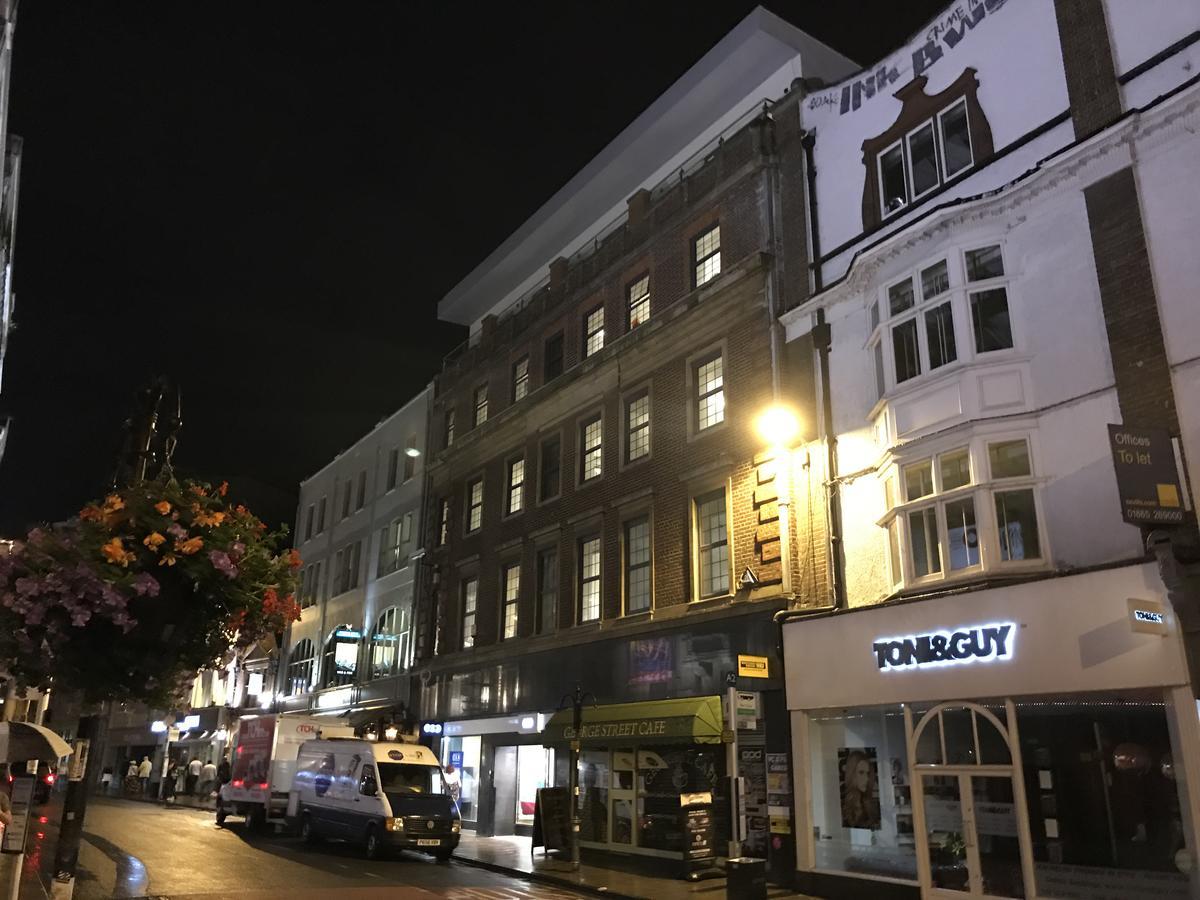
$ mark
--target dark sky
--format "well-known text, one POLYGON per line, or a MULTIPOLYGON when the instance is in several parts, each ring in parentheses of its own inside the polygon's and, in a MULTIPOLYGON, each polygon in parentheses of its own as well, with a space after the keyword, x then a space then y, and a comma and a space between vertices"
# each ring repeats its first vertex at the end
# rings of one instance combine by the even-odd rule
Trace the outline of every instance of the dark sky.
MULTIPOLYGON (((18 329, 11 335, 0 406, 15 422, 0 472, 0 536, 17 534, 33 523, 68 516, 105 487, 136 389, 161 372, 182 384, 185 422, 176 459, 179 471, 258 487, 268 517, 290 521, 295 486, 422 387, 464 332, 435 320, 436 301, 755 6, 753 2, 563 2, 491 4, 245 0, 238 3, 30 0, 22 4, 15 39, 10 130, 25 137, 14 273, 18 329)), ((874 61, 900 44, 944 3, 804 1, 767 6, 861 63, 874 61)))

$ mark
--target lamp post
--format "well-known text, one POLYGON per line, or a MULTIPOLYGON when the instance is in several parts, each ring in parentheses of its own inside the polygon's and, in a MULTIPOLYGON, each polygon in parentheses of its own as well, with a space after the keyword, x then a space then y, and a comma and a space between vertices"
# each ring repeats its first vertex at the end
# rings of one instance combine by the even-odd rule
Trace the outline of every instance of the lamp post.
POLYGON ((571 823, 571 869, 578 870, 580 866, 580 854, 579 837, 581 824, 579 815, 578 792, 578 760, 581 744, 581 734, 583 706, 587 699, 591 697, 591 706, 596 707, 594 695, 583 690, 577 682, 573 693, 564 695, 557 709, 563 710, 570 703, 573 710, 573 734, 569 744, 570 749, 569 760, 569 808, 571 823))

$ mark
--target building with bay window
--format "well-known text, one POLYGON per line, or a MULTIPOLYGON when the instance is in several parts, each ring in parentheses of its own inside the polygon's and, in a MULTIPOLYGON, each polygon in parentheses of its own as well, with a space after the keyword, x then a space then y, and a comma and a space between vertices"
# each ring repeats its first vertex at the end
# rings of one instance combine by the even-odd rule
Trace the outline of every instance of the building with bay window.
POLYGON ((415 603, 423 576, 421 531, 424 497, 426 432, 430 393, 427 388, 301 485, 294 541, 303 562, 299 574, 301 619, 289 628, 277 675, 275 699, 280 710, 327 714, 357 726, 410 725, 414 717, 410 699, 415 603))
POLYGON ((817 385, 809 406, 821 438, 792 452, 829 458, 832 603, 789 614, 783 629, 794 768, 799 888, 824 896, 1193 897, 1200 803, 1200 726, 1188 656, 1196 598, 1178 574, 1196 547, 1192 489, 1181 461, 1196 459, 1198 425, 1195 227, 1199 225, 1200 7, 1182 0, 1145 7, 1116 0, 952 3, 906 46, 845 81, 810 91, 799 108, 812 148, 808 160, 812 297, 782 316, 790 346, 810 354, 817 385), (1175 524, 1141 528, 1124 515, 1109 426, 1166 457, 1155 496, 1143 506, 1175 524))

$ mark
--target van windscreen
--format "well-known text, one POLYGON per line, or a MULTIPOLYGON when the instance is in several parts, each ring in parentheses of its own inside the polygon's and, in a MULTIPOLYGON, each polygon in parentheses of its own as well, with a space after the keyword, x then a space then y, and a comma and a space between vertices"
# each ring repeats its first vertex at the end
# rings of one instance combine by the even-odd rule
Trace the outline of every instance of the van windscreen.
POLYGON ((386 793, 433 794, 444 794, 448 793, 439 768, 434 766, 389 762, 378 762, 381 789, 386 793))

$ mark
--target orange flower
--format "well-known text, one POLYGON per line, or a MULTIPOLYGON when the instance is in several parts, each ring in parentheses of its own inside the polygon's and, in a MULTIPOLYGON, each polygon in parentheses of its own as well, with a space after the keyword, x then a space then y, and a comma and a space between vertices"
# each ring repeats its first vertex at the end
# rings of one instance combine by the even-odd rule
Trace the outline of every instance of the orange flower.
POLYGON ((164 516, 170 513, 172 508, 170 503, 164 500, 154 505, 154 509, 164 516))
POLYGON ((226 496, 228 489, 228 481, 223 481, 219 487, 217 493, 222 497, 226 496))
POLYGON ((103 518, 103 513, 101 509, 94 505, 86 505, 80 512, 80 518, 85 521, 99 521, 103 518))
POLYGON ((239 504, 234 508, 235 515, 240 516, 244 516, 248 515, 248 510, 244 505, 239 504))
POLYGON ((302 560, 300 555, 297 550, 291 549, 289 552, 289 565, 293 571, 299 570, 302 566, 302 560))
POLYGON ((176 557, 171 553, 167 553, 160 559, 159 566, 174 566, 176 563, 176 557))
POLYGON ((195 523, 201 526, 210 527, 218 526, 225 520, 226 513, 218 511, 210 514, 202 511, 197 511, 194 518, 195 523))
POLYGON ((104 513, 112 513, 123 509, 125 506, 124 502, 120 496, 114 494, 108 496, 105 501, 103 508, 104 513))
POLYGON ((200 497, 206 496, 206 491, 202 486, 198 485, 194 485, 189 489, 195 494, 200 497))
POLYGON ((186 540, 176 541, 174 549, 185 555, 192 555, 199 551, 203 546, 203 541, 198 537, 194 537, 186 540))
POLYGON ((111 563, 120 565, 126 567, 135 556, 124 549, 123 544, 120 538, 114 538, 101 547, 101 551, 105 558, 111 563))
POLYGON ((158 532, 153 532, 144 538, 142 543, 153 552, 156 552, 161 545, 166 542, 166 538, 158 532))

